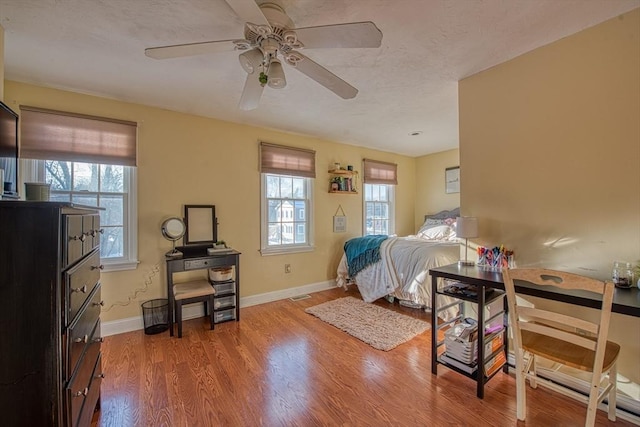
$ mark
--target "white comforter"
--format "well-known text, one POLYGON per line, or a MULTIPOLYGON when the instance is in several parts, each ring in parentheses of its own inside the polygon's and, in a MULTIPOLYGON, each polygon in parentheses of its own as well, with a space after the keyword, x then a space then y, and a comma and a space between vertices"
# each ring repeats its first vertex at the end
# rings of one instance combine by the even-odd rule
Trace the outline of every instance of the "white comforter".
MULTIPOLYGON (((429 308, 431 304, 431 278, 427 271, 432 268, 453 263, 459 259, 459 244, 455 242, 432 241, 410 236, 408 237, 391 237, 383 242, 380 248, 381 260, 367 267, 361 271, 353 278, 349 278, 346 256, 344 253, 337 269, 337 286, 346 287, 349 283, 349 279, 357 284, 359 290, 365 302, 371 302, 388 295, 429 308)), ((456 315, 454 308, 441 313, 440 317, 446 320, 456 315)), ((450 297, 438 296, 438 305, 444 305, 454 301, 450 297)))

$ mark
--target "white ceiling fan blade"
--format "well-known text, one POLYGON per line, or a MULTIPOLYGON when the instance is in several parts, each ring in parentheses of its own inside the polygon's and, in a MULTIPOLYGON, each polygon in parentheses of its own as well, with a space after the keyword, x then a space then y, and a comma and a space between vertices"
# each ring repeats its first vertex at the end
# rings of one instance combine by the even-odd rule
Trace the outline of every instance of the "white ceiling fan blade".
POLYGON ((192 43, 149 48, 145 49, 145 55, 151 58, 158 59, 165 59, 213 53, 232 51, 236 48, 237 43, 250 43, 244 40, 222 40, 220 41, 215 41, 192 43))
POLYGON ((261 66, 256 72, 247 75, 247 77, 241 98, 239 102, 239 108, 246 111, 255 109, 258 107, 261 96, 264 89, 259 80, 259 76, 262 68, 261 66))
POLYGON ((372 21, 362 22, 300 28, 294 30, 298 38, 303 44, 305 48, 374 48, 381 47, 382 33, 372 21))
POLYGON ((349 99, 353 98, 357 95, 358 90, 343 80, 339 77, 307 57, 296 51, 292 51, 289 57, 286 58, 287 62, 296 69, 301 72, 344 99, 349 99))
POLYGON ((256 3, 255 0, 225 0, 234 11, 243 21, 259 25, 265 25, 270 27, 270 25, 260 8, 256 3))

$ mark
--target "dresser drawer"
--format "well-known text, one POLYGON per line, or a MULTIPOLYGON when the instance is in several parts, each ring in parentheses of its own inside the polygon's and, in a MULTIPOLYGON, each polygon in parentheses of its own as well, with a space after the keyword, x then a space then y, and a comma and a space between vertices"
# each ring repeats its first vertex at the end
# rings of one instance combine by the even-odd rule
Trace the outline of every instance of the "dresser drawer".
POLYGON ((214 309, 217 310, 226 308, 235 307, 235 295, 228 295, 230 296, 218 297, 214 297, 214 309))
POLYGON ((87 254, 97 247, 99 247, 100 241, 100 216, 96 214, 94 215, 83 215, 82 223, 83 223, 82 227, 85 238, 83 245, 83 254, 87 254))
POLYGON ((98 281, 100 277, 100 258, 99 251, 95 251, 89 256, 64 274, 65 278, 65 295, 66 311, 67 315, 63 322, 65 326, 71 323, 98 281))
POLYGON ((96 362, 92 375, 87 395, 85 399, 77 425, 82 426, 89 426, 97 403, 100 397, 100 390, 103 374, 101 364, 101 353, 96 362))
POLYGON ((64 377, 69 378, 76 369, 77 364, 82 355, 91 343, 103 341, 100 335, 99 318, 101 304, 100 293, 98 290, 91 299, 90 303, 75 322, 68 328, 67 339, 68 359, 66 375, 64 377))
POLYGON ((63 224, 64 228, 63 233, 63 246, 62 250, 63 256, 63 267, 69 266, 78 260, 83 256, 83 241, 86 237, 83 233, 83 215, 63 215, 63 224))
POLYGON ((236 319, 236 309, 235 308, 214 312, 214 323, 218 323, 236 319))
POLYGON ((82 357, 78 369, 75 374, 69 382, 66 391, 67 410, 69 425, 73 426, 77 425, 82 408, 89 393, 89 388, 91 384, 93 373, 100 356, 100 343, 90 345, 85 353, 82 357))
POLYGON ((220 295, 233 294, 236 292, 236 288, 235 283, 234 281, 230 281, 228 282, 212 282, 212 286, 214 287, 216 296, 220 295))

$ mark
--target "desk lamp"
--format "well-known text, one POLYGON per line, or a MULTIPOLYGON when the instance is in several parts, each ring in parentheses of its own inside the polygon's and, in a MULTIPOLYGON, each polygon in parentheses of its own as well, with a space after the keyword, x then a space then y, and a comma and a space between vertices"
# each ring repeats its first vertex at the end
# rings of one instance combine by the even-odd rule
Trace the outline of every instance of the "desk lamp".
POLYGON ((465 256, 464 260, 457 261, 459 266, 471 266, 475 265, 474 261, 468 261, 467 253, 468 251, 468 239, 478 237, 478 223, 476 217, 457 217, 456 224, 456 236, 465 239, 465 256))

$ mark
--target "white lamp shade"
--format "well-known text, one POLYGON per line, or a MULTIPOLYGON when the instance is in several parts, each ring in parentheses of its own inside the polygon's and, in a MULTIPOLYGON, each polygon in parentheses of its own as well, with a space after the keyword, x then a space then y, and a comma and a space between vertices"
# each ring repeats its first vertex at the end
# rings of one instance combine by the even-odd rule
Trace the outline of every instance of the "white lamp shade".
POLYGON ((283 69, 280 61, 274 58, 270 63, 269 67, 268 76, 268 86, 272 88, 277 89, 284 88, 286 85, 286 81, 283 69))
POLYGON ((476 217, 458 217, 456 221, 456 236, 460 238, 473 238, 478 237, 478 222, 476 217))
POLYGON ((255 70, 259 68, 262 63, 264 56, 262 52, 259 48, 255 48, 239 55, 239 61, 243 69, 249 74, 253 74, 255 70))

